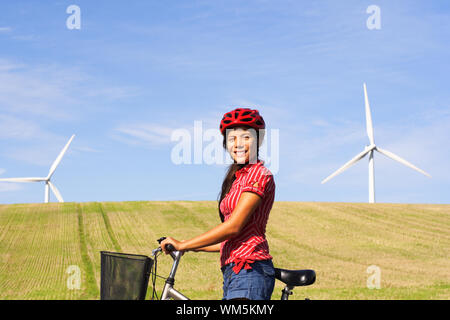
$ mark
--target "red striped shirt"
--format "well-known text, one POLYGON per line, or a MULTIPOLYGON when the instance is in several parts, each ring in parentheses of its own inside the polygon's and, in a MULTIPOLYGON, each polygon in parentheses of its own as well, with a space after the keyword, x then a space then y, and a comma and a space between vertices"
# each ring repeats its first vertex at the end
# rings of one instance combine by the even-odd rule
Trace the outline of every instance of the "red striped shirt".
POLYGON ((236 263, 233 269, 236 274, 243 268, 251 269, 250 264, 257 260, 263 260, 272 259, 269 253, 269 247, 265 236, 266 226, 274 200, 275 192, 275 184, 272 173, 268 169, 264 167, 264 161, 260 160, 254 164, 248 164, 236 172, 236 178, 228 194, 225 196, 220 205, 220 209, 226 221, 230 218, 238 202, 242 192, 253 192, 261 196, 262 201, 252 214, 249 221, 238 235, 221 243, 221 265, 224 266, 232 262, 236 263))

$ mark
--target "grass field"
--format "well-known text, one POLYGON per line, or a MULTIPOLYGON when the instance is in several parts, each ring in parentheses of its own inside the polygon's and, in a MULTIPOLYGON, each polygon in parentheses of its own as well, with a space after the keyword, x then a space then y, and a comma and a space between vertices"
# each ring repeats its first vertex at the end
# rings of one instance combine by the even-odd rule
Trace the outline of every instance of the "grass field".
MULTIPOLYGON (((419 299, 450 299, 450 205, 387 204, 292 202, 275 202, 267 228, 267 236, 275 265, 287 269, 315 269, 318 281, 310 287, 296 288, 291 299, 419 299), (380 289, 369 289, 367 268, 372 265, 378 266, 381 273, 380 289)), ((205 231, 218 223, 217 205, 216 201, 143 201, 139 202, 109 202, 0 205, 0 299, 99 299, 100 275, 100 250, 151 255, 151 249, 157 248, 156 238, 167 235, 186 240, 205 231), (76 266, 81 272, 81 288, 69 288, 68 281, 73 275, 69 266, 76 266)), ((183 256, 174 286, 192 299, 220 299, 223 292, 218 253, 190 253, 183 256)), ((166 277, 173 261, 167 255, 158 258, 158 273, 166 277)), ((277 281, 273 299, 280 299, 282 284, 277 281)), ((163 281, 158 279, 157 288, 162 289, 163 281)))

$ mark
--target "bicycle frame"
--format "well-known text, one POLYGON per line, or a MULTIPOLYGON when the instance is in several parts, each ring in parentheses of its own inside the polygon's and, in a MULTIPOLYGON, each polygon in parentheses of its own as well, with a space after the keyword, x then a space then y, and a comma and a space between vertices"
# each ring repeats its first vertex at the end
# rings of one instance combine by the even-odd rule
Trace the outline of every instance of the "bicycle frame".
POLYGON ((181 257, 183 254, 179 251, 171 251, 170 254, 174 261, 169 276, 166 280, 165 283, 161 297, 161 300, 171 300, 169 299, 178 300, 189 300, 188 298, 174 288, 175 276, 181 257))
MULTIPOLYGON (((282 292, 281 300, 288 300, 295 286, 300 286, 312 284, 315 280, 315 274, 313 270, 303 270, 293 271, 282 269, 274 268, 278 271, 286 272, 290 273, 289 277, 297 275, 297 278, 291 279, 283 279, 275 277, 285 283, 286 285, 282 292), (298 279, 298 272, 312 272, 313 274, 312 282, 306 283, 300 283, 308 280, 303 279, 303 275, 303 273, 300 274, 302 277, 298 279)), ((162 293, 161 300, 190 300, 190 299, 174 288, 175 277, 179 263, 183 253, 179 251, 172 251, 169 253, 173 260, 173 264, 168 278, 166 279, 164 287, 162 293)), ((156 254, 162 251, 161 246, 153 251, 153 255, 156 259, 156 254)))

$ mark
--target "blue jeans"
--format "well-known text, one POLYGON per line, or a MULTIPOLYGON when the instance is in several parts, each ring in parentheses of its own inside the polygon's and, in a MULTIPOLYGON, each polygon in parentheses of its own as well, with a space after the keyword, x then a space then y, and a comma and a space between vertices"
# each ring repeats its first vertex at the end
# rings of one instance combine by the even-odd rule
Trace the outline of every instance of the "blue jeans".
POLYGON ((252 269, 241 269, 238 274, 235 274, 233 270, 234 262, 222 267, 223 277, 223 300, 227 300, 239 298, 243 298, 253 300, 270 300, 272 294, 274 289, 275 277, 275 272, 272 260, 263 260, 257 261, 251 264, 252 269))

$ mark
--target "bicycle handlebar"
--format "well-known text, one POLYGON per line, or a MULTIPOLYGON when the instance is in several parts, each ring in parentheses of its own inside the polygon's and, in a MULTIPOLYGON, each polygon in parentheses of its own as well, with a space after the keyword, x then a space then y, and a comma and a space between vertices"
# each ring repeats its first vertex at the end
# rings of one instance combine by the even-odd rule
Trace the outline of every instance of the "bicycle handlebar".
MULTIPOLYGON (((170 252, 175 251, 175 249, 172 244, 168 243, 170 244, 166 244, 165 249, 166 247, 166 250, 170 252)), ((157 240, 160 243, 167 238, 165 237, 161 237, 161 238, 157 240)))

